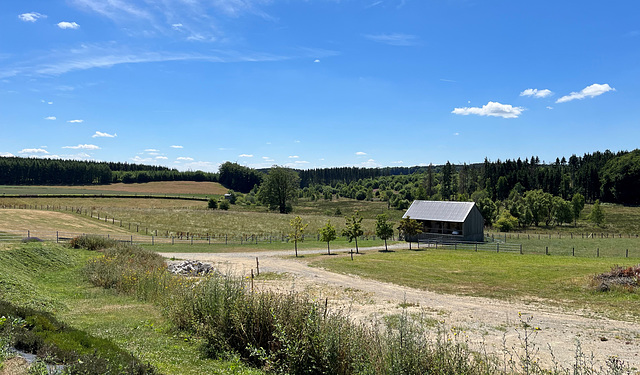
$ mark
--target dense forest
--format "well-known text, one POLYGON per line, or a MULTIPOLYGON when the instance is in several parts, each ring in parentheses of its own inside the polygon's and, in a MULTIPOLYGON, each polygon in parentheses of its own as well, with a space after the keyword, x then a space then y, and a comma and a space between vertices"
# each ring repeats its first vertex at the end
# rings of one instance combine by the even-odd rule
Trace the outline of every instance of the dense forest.
POLYGON ((175 169, 170 169, 166 167, 124 163, 67 160, 11 157, 0 157, 0 185, 75 185, 106 184, 118 182, 131 183, 139 182, 184 180, 197 181, 217 181, 217 174, 198 171, 181 172, 175 169))
MULTIPOLYGON (((390 206, 402 209, 414 199, 455 200, 477 200, 481 197, 495 201, 505 201, 515 194, 522 195, 529 191, 540 191, 569 201, 576 194, 583 195, 587 202, 601 201, 628 204, 640 204, 640 150, 614 152, 608 151, 558 158, 553 163, 541 163, 537 156, 523 159, 491 161, 487 159, 482 163, 455 165, 448 163, 438 166, 369 168, 347 167, 301 170, 296 170, 300 178, 300 196, 315 199, 327 199, 335 195, 362 200, 375 198, 388 201, 390 206)), ((199 171, 182 172, 166 167, 124 163, 7 157, 0 157, 0 183, 5 185, 64 184, 74 185, 186 180, 193 181, 218 181, 227 188, 242 193, 256 192, 264 177, 267 170, 258 170, 229 162, 222 164, 218 174, 199 171)))

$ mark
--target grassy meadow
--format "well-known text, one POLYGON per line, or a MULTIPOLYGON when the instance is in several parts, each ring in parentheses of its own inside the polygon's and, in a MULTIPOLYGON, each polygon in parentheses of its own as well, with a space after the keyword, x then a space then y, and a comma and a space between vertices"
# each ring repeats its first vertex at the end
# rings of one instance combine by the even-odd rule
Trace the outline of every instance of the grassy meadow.
POLYGON ((565 307, 570 310, 587 309, 612 317, 640 321, 640 295, 635 291, 619 288, 607 293, 596 292, 592 284, 592 276, 609 271, 614 265, 631 266, 640 263, 640 258, 597 258, 533 255, 507 253, 477 252, 466 250, 455 251, 430 248, 416 251, 372 252, 356 257, 353 261, 347 256, 328 257, 316 256, 311 264, 336 272, 355 275, 414 288, 453 294, 476 296, 534 303, 542 303, 565 307))

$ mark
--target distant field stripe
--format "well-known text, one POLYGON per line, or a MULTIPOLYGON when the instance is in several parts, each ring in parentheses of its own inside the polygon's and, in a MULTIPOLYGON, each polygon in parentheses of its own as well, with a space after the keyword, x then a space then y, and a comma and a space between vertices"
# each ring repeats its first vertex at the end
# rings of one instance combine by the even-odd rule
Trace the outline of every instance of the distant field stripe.
POLYGON ((142 195, 120 194, 2 194, 2 198, 128 198, 151 199, 161 199, 184 200, 204 201, 208 201, 208 197, 185 196, 152 195, 142 195))

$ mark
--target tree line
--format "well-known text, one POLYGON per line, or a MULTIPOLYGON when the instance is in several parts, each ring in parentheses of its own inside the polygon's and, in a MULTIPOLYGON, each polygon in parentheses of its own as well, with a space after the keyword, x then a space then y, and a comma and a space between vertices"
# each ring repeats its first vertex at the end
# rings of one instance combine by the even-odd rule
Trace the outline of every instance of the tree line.
POLYGON ((77 185, 106 184, 118 182, 131 183, 140 182, 185 180, 196 181, 217 181, 217 174, 198 171, 181 172, 175 169, 170 169, 166 167, 124 163, 52 159, 9 157, 0 157, 0 185, 77 185))

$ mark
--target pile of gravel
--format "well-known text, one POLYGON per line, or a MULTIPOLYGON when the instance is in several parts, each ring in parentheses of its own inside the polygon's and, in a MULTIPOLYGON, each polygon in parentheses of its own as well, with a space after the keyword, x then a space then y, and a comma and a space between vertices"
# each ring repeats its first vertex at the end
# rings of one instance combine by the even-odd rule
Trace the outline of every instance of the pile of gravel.
POLYGON ((199 261, 187 260, 177 263, 170 264, 167 268, 169 272, 180 275, 187 276, 203 276, 207 275, 212 272, 216 272, 212 265, 207 263, 203 263, 199 261))

